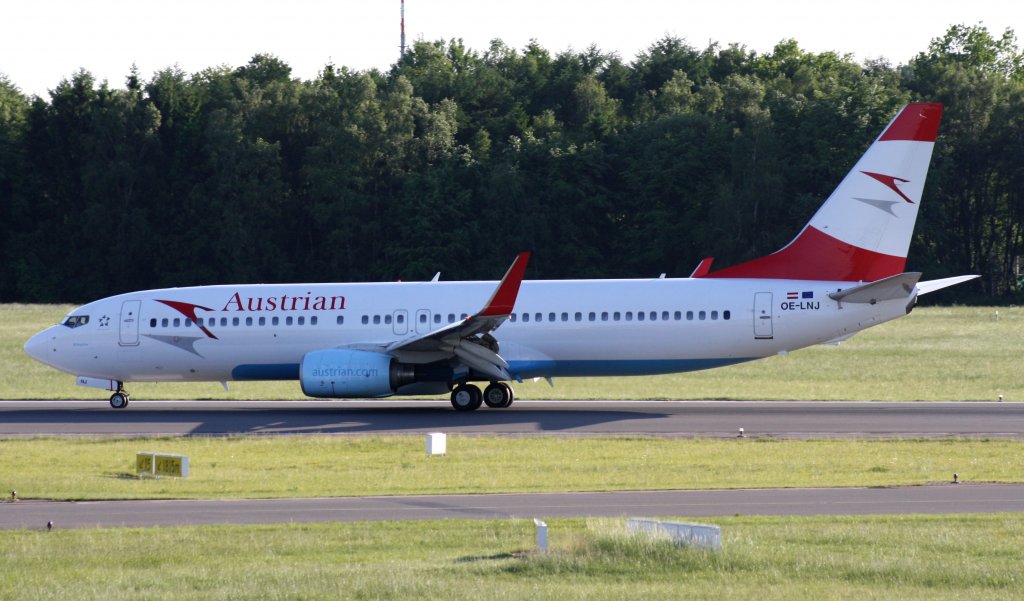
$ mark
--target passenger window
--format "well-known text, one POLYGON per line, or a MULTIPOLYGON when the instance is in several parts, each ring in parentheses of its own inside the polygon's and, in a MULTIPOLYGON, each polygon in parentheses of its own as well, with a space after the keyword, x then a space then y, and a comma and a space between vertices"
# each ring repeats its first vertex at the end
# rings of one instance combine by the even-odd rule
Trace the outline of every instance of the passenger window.
POLYGON ((387 326, 392 324, 392 315, 389 314, 384 316, 384 322, 387 326))
POLYGON ((678 321, 681 320, 682 316, 681 312, 679 311, 675 311, 674 314, 674 320, 678 321))
POLYGON ((596 313, 594 312, 589 312, 588 315, 588 321, 590 321, 592 322, 596 320, 596 313))
POLYGON ((260 316, 258 320, 258 325, 261 326, 265 326, 266 324, 266 319, 264 316, 260 316))
POLYGON ((337 325, 343 325, 344 321, 344 317, 342 315, 338 315, 336 321, 337 325))
POLYGON ((161 327, 165 327, 164 328, 168 327, 169 323, 169 322, 168 318, 163 318, 161 321, 161 327))
POLYGON ((304 325, 305 321, 305 317, 303 316, 299 316, 297 319, 297 325, 304 325))
POLYGON ((535 322, 540 322, 543 320, 543 316, 541 312, 540 314, 539 312, 535 314, 535 322))
POLYGON ((726 320, 730 320, 731 314, 729 310, 725 310, 723 313, 723 319, 726 320))
POLYGON ((713 310, 712 312, 711 310, 710 316, 712 320, 717 320, 718 318, 718 311, 713 310))
POLYGON ((441 322, 441 315, 437 313, 435 313, 433 318, 434 322, 434 324, 440 324, 441 322))
POLYGON ((181 322, 180 318, 175 318, 173 321, 173 326, 176 328, 180 327, 180 322, 181 322))
POLYGON ((395 318, 397 323, 400 324, 404 324, 405 320, 405 315, 402 313, 398 313, 395 318))
MULTIPOLYGON (((271 322, 273 326, 278 326, 279 324, 279 317, 277 316, 273 316, 271 322)), ((342 319, 339 315, 339 322, 340 324, 342 319)))
POLYGON ((151 328, 155 328, 157 325, 157 321, 155 318, 150 320, 150 326, 151 328))
POLYGON ((663 321, 668 321, 669 319, 669 312, 667 311, 663 311, 662 313, 662 317, 661 317, 663 321))
POLYGON ((369 318, 367 315, 363 315, 361 319, 361 321, 363 325, 367 325, 369 322, 369 318))
POLYGON ((581 322, 582 320, 582 313, 580 312, 576 312, 574 315, 574 320, 577 322, 581 322))
POLYGON ((523 316, 523 322, 528 322, 530 321, 530 317, 529 313, 524 313, 523 316))
POLYGON ((247 317, 245 321, 245 325, 248 326, 252 326, 253 324, 253 318, 251 317, 247 317))
POLYGON ((318 317, 316 316, 312 316, 310 319, 310 325, 317 325, 318 319, 318 317))
POLYGON ((639 321, 643 321, 645 320, 645 316, 644 312, 641 311, 637 313, 637 320, 639 321))
POLYGON ((517 320, 517 314, 513 313, 510 316, 510 321, 512 322, 516 322, 517 320))
POLYGON ((240 324, 240 320, 238 317, 234 317, 233 319, 232 317, 232 324, 233 326, 237 326, 240 324))
POLYGON ((184 324, 186 328, 191 327, 192 325, 192 321, 189 317, 184 320, 184 324))
POLYGON ((625 313, 625 320, 628 321, 632 321, 633 317, 633 313, 630 311, 625 313))
POLYGON ((447 318, 448 323, 454 323, 455 319, 455 315, 450 313, 449 315, 448 313, 448 320, 447 318))
POLYGON ((601 315, 601 321, 608 321, 609 314, 607 313, 609 312, 602 312, 601 315))
POLYGON ((620 312, 614 312, 613 315, 613 321, 620 321, 620 316, 621 316, 620 312))
POLYGON ((291 316, 287 316, 285 320, 285 325, 290 327, 293 323, 293 317, 291 316))
POLYGON ((548 320, 549 322, 553 322, 556 321, 556 315, 554 312, 550 312, 548 316, 548 320))
POLYGON ((461 315, 461 319, 464 320, 468 318, 468 315, 466 313, 462 313, 461 315))
POLYGON ((650 314, 650 320, 653 321, 657 320, 657 312, 655 311, 651 311, 650 314))
POLYGON ((381 323, 381 319, 380 315, 374 315, 373 318, 373 323, 374 325, 378 325, 381 323))
POLYGON ((693 311, 687 311, 686 315, 686 319, 689 320, 693 320, 694 316, 694 315, 693 311))
POLYGON ((700 321, 701 320, 705 320, 706 318, 706 312, 704 311, 700 311, 698 315, 700 321))
POLYGON ((220 320, 220 324, 222 327, 226 327, 227 325, 227 319, 226 317, 222 317, 220 320))
POLYGON ((428 316, 424 313, 419 315, 419 323, 422 324, 426 324, 428 320, 428 316))

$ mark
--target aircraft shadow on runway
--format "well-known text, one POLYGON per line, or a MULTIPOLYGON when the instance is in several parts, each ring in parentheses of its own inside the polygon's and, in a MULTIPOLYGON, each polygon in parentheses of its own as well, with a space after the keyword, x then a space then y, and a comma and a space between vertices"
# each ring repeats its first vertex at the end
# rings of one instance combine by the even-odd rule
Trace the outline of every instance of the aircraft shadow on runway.
MULTIPOLYGON (((4 412, 3 420, 8 430, 31 434, 36 429, 50 433, 76 434, 77 426, 94 433, 99 425, 106 434, 174 434, 183 435, 416 433, 438 431, 453 433, 514 433, 518 434, 571 433, 615 434, 623 432, 622 422, 664 419, 670 415, 660 411, 640 410, 545 409, 517 408, 459 413, 447 407, 387 407, 375 408, 338 406, 326 408, 249 408, 227 409, 222 407, 173 409, 138 407, 134 405, 125 411, 115 411, 108 408, 74 408, 55 410, 24 410, 4 412)), ((628 428, 624 430, 638 432, 645 430, 638 425, 636 429, 628 428)))

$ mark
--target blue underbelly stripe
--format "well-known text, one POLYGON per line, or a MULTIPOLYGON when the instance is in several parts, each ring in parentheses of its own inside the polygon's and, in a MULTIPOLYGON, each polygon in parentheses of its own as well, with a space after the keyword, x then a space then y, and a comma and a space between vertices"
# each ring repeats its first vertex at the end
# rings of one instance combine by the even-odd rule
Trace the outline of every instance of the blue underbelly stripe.
MULTIPOLYGON (((625 376, 654 375, 694 371, 719 367, 750 361, 756 358, 724 358, 720 359, 675 359, 653 360, 572 360, 510 361, 509 373, 522 378, 545 377, 625 376)), ((299 380, 299 364, 243 364, 235 367, 231 373, 233 380, 240 381, 273 380, 299 380)))

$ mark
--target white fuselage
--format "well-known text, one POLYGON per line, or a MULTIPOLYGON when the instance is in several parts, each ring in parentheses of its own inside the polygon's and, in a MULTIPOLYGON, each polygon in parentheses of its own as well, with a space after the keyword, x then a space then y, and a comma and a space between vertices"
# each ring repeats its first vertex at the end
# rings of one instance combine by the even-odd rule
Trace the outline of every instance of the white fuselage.
MULTIPOLYGON (((34 357, 54 367, 79 376, 120 381, 216 381, 297 379, 300 361, 311 351, 341 347, 377 349, 462 319, 478 310, 495 288, 496 282, 378 283, 215 286, 153 290, 114 296, 84 305, 70 314, 89 318, 79 327, 56 325, 35 336, 24 347, 34 357), (194 306, 195 323, 181 308, 194 306)), ((905 314, 912 297, 875 303, 845 304, 829 299, 828 294, 857 284, 785 279, 684 279, 524 281, 510 319, 492 333, 514 378, 604 375, 641 375, 689 371, 738 363, 837 339, 905 314)), ((399 360, 425 364, 440 357, 398 352, 399 360)))

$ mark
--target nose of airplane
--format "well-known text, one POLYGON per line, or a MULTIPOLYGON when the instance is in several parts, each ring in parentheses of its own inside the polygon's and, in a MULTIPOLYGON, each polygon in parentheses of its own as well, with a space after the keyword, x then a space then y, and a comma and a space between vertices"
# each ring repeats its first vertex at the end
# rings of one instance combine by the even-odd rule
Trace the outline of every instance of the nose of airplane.
POLYGON ((24 345, 24 351, 30 356, 38 361, 46 364, 50 364, 49 357, 54 351, 53 342, 56 338, 52 327, 51 327, 31 337, 24 345))

